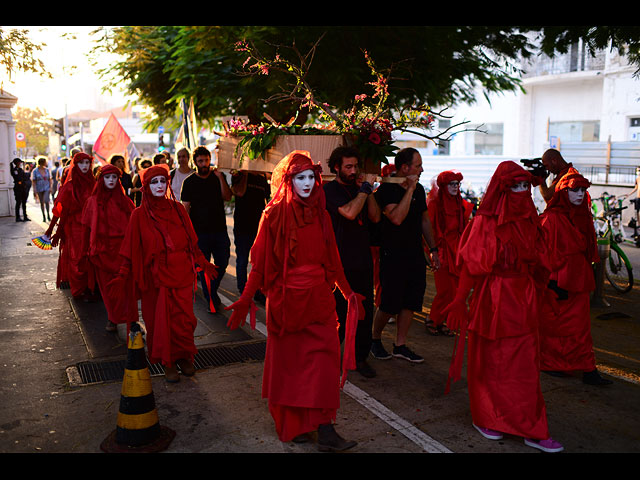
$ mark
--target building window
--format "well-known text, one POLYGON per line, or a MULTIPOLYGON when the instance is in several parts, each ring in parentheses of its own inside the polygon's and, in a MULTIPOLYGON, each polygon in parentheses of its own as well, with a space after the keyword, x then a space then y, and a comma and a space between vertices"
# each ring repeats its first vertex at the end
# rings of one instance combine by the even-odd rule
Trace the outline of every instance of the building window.
POLYGON ((494 123, 492 124, 479 125, 479 132, 475 132, 474 137, 474 154, 479 155, 503 155, 503 123, 494 123))
POLYGON ((599 141, 599 121, 577 121, 575 122, 550 122, 549 127, 549 137, 557 137, 563 142, 595 142, 599 141))

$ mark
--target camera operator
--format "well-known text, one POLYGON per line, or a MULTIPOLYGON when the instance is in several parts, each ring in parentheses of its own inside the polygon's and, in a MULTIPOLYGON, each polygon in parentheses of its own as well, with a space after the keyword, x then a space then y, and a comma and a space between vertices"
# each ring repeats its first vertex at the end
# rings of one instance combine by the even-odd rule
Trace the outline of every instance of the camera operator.
POLYGON ((16 158, 12 161, 10 172, 14 182, 14 195, 16 203, 15 206, 16 222, 25 221, 30 221, 26 213, 26 204, 31 186, 31 180, 29 174, 24 171, 22 167, 23 162, 20 158, 16 158), (22 220, 20 217, 20 209, 22 209, 23 215, 22 220))
POLYGON ((547 185, 545 177, 539 187, 543 199, 548 203, 553 196, 555 191, 555 187, 558 182, 567 172, 574 165, 566 162, 558 150, 553 149, 549 149, 541 156, 541 161, 545 169, 550 173, 555 175, 550 185, 547 185))

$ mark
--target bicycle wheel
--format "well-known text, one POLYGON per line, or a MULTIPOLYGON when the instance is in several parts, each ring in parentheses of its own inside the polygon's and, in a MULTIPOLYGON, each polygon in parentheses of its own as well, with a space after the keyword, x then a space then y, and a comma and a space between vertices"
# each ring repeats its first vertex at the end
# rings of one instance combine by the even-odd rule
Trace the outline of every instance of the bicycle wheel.
POLYGON ((624 253, 620 251, 618 246, 612 243, 609 257, 605 262, 605 274, 608 280, 614 289, 622 293, 627 293, 633 288, 633 277, 632 268, 624 253))

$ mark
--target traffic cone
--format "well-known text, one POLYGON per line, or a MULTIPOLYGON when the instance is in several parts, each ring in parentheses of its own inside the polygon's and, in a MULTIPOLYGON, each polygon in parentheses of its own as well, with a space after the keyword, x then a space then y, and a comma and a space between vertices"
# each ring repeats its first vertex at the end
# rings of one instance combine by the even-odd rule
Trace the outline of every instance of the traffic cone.
POLYGON ((156 452, 166 449, 175 436, 175 432, 169 428, 160 426, 151 383, 151 378, 147 365, 140 325, 134 322, 131 326, 121 397, 116 429, 102 442, 101 449, 108 453, 141 452, 156 452))

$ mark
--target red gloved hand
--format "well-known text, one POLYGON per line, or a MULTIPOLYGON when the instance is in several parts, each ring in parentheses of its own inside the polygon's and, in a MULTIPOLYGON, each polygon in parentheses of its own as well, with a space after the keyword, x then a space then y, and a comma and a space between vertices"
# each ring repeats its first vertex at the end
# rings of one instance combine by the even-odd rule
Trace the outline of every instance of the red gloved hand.
POLYGON ((240 297, 240 299, 231 305, 225 308, 225 310, 233 310, 233 311, 227 323, 227 327, 228 327, 232 330, 234 330, 246 323, 246 319, 251 307, 252 301, 250 298, 246 298, 240 297))
POLYGON ((447 327, 451 330, 458 330, 469 321, 469 313, 465 300, 457 298, 452 301, 443 311, 442 313, 446 318, 447 327))
POLYGON ((209 262, 208 262, 202 267, 204 267, 204 271, 206 275, 210 276, 212 279, 216 279, 218 276, 218 269, 219 267, 209 262))

